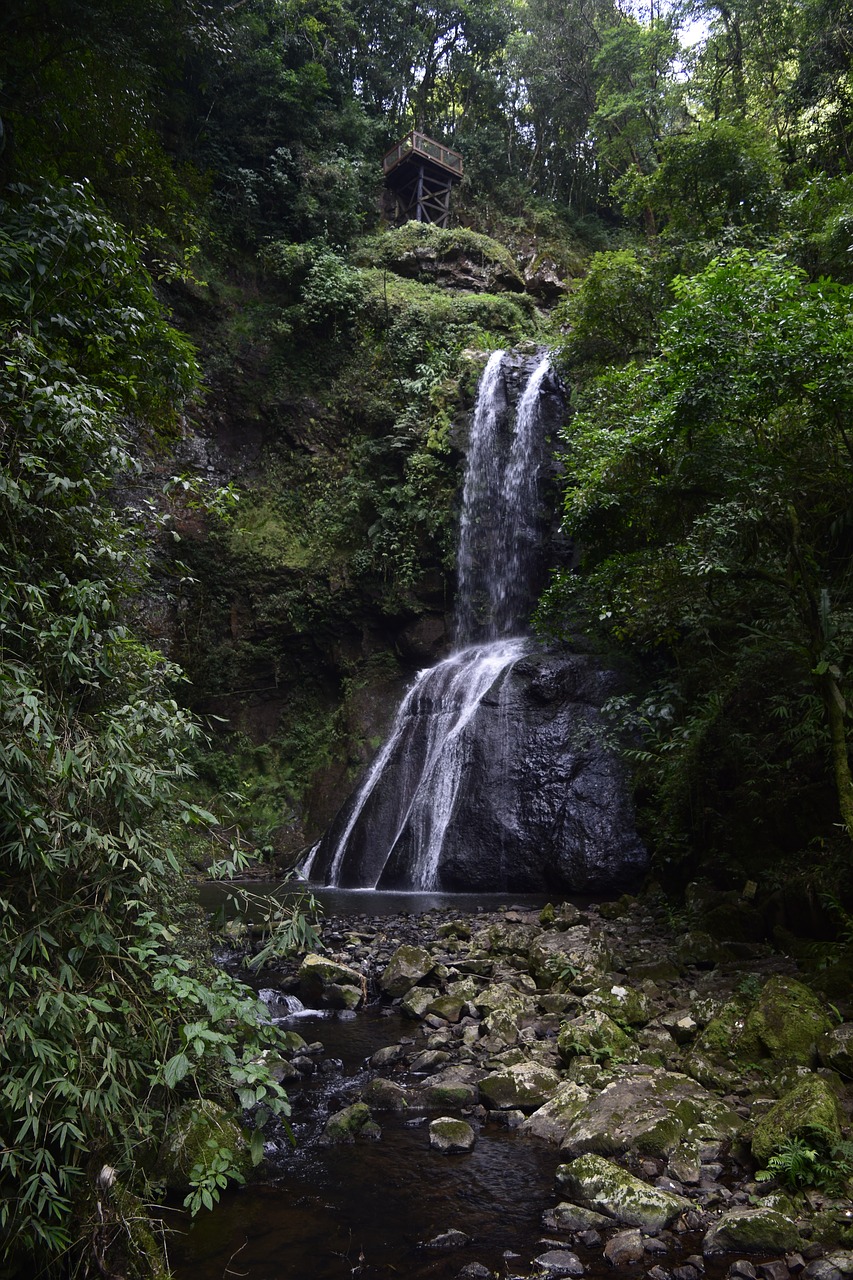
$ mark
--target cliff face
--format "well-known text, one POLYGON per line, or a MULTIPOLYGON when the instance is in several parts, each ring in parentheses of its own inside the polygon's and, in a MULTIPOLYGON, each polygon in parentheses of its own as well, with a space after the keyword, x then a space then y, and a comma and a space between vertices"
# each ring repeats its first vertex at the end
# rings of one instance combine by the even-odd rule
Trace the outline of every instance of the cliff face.
POLYGON ((263 270, 173 290, 172 309, 200 346, 208 391, 179 441, 146 450, 145 479, 153 493, 168 476, 185 476, 190 483, 172 485, 167 530, 159 539, 160 585, 144 604, 149 633, 189 674, 189 703, 211 726, 213 748, 199 757, 200 784, 211 792, 242 789, 242 824, 254 841, 293 852, 321 834, 352 780, 381 743, 401 693, 415 672, 448 652, 453 601, 455 532, 467 425, 487 347, 511 343, 541 325, 541 316, 509 252, 485 237, 411 226, 364 243, 356 266, 337 253, 306 250, 272 246, 263 270), (210 513, 197 495, 231 486, 240 498, 225 519, 210 513))

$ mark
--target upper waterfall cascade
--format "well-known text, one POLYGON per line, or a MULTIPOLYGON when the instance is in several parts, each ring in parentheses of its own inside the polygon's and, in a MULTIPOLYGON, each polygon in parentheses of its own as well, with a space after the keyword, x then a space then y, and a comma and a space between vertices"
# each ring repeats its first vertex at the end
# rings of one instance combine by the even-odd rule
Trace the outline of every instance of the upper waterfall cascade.
POLYGON ((546 457, 547 403, 555 427, 560 411, 559 391, 547 358, 532 363, 500 350, 491 356, 482 376, 471 426, 459 529, 455 652, 434 667, 420 672, 400 705, 390 735, 358 787, 307 860, 302 873, 332 885, 423 890, 478 889, 602 888, 613 882, 616 865, 623 880, 644 858, 623 799, 614 807, 601 791, 625 793, 619 762, 591 745, 591 726, 608 679, 584 658, 544 655, 524 633, 543 573, 543 530, 540 488, 546 457), (625 837, 614 837, 612 818, 625 820, 625 837), (522 392, 514 391, 520 366, 525 378, 522 392))

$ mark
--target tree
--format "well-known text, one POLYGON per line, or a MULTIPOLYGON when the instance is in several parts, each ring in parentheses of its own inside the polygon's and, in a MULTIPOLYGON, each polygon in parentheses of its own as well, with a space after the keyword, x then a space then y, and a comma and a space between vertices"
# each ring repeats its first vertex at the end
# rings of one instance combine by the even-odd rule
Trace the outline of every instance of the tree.
MULTIPOLYGON (((144 542, 138 515, 115 501, 132 472, 131 425, 167 428, 198 375, 191 346, 165 322, 134 248, 82 187, 26 194, 3 206, 0 239, 0 623, 0 775, 4 800, 0 820, 0 982, 5 1010, 0 1048, 0 1261, 50 1267, 63 1253, 93 1247, 103 1262, 103 1222, 92 1217, 99 1169, 109 1164, 126 1193, 142 1190, 168 1114, 185 1099, 215 1093, 230 1103, 282 1111, 287 1103, 258 1056, 272 1037, 254 1000, 229 980, 178 954, 182 913, 175 828, 204 816, 180 797, 189 772, 184 758, 197 730, 174 698, 175 668, 139 641, 128 624, 128 607, 145 576, 144 542)), ((211 1204, 237 1155, 226 1147, 194 1170, 193 1203, 211 1204)))
MULTIPOLYGON (((563 583, 617 640, 673 664, 666 681, 670 694, 652 700, 667 713, 656 724, 659 788, 672 787, 675 775, 694 792, 723 761, 743 785, 743 770, 763 771, 765 803, 769 787, 785 809, 812 784, 816 766, 834 786, 839 816, 853 839, 853 793, 846 739, 853 630, 853 582, 849 570, 853 445, 847 428, 853 400, 852 290, 823 279, 813 283, 776 255, 739 250, 672 284, 677 300, 661 319, 660 353, 647 362, 604 373, 588 384, 567 438, 565 524, 587 549, 586 567, 579 580, 563 583), (715 762, 699 758, 711 735, 717 741, 715 762)), ((708 806, 691 802, 695 835, 695 814, 708 806)), ((737 822, 728 814, 729 839, 737 822)))

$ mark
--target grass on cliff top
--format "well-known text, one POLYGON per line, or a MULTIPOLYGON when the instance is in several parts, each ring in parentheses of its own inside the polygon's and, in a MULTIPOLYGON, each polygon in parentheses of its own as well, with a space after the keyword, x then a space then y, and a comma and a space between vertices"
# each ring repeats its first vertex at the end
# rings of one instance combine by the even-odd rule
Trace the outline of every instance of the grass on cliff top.
POLYGON ((463 228, 442 229, 432 224, 410 221, 404 225, 365 239, 358 247, 356 258, 360 265, 386 266, 393 269, 395 264, 419 249, 426 249, 442 260, 462 253, 482 265, 495 264, 514 276, 519 276, 518 266, 511 252, 503 245, 489 236, 463 228))

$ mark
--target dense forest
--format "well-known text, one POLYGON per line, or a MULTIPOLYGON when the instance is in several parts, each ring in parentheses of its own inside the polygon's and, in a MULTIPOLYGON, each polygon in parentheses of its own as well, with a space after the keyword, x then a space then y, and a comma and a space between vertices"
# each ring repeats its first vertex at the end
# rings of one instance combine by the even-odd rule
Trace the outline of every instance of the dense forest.
MULTIPOLYGON (((553 642, 591 645, 626 672, 625 692, 610 703, 611 731, 635 769, 638 812, 658 877, 673 894, 701 869, 726 886, 754 878, 765 895, 792 883, 849 942, 853 797, 848 746, 853 650, 853 11, 848 0, 707 0, 637 11, 612 0, 16 0, 0 15, 0 505, 2 509, 2 869, 0 873, 0 1275, 110 1271, 112 1251, 138 1276, 152 1276, 157 1248, 141 1204, 158 1188, 155 1155, 164 1124, 195 1096, 265 1115, 288 1108, 259 1051, 274 1035, 240 987, 215 971, 183 873, 218 851, 223 874, 252 855, 287 858, 329 817, 328 798, 376 744, 387 702, 416 663, 440 650, 452 576, 459 455, 455 433, 488 349, 527 342, 551 345, 570 395, 554 514, 580 549, 543 594, 534 625, 553 642), (451 230, 382 220, 382 154, 415 127, 464 155, 451 230)), ((223 1128, 222 1143, 189 1171, 189 1207, 209 1205, 246 1155, 223 1128)))

